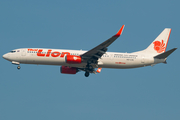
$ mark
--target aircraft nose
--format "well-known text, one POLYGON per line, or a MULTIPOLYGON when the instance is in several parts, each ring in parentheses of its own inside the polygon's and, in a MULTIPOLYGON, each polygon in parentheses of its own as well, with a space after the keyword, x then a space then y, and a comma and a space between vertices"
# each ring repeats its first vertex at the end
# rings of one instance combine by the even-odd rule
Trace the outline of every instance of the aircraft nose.
POLYGON ((3 58, 7 60, 8 58, 8 54, 4 54, 3 57, 3 58))

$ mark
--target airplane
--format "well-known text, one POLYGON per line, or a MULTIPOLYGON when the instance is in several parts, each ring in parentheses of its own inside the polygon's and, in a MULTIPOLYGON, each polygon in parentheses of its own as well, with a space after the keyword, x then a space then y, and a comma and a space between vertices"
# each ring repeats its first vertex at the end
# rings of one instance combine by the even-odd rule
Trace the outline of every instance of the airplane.
POLYGON ((166 49, 170 35, 171 31, 171 28, 165 28, 159 35, 146 49, 139 51, 130 53, 108 52, 107 53, 108 48, 107 47, 113 43, 122 33, 125 25, 122 25, 122 26, 116 34, 110 38, 92 49, 88 51, 79 50, 57 49, 34 48, 21 48, 10 51, 10 52, 3 55, 3 58, 9 61, 13 64, 18 65, 17 69, 20 69, 20 64, 26 64, 49 65, 56 65, 61 66, 59 71, 63 74, 75 74, 80 71, 84 71, 85 73, 85 77, 88 77, 90 73, 100 73, 103 67, 104 68, 111 68, 120 69, 135 68, 147 66, 154 66, 155 64, 162 63, 166 63, 166 60, 169 55, 177 49, 178 48, 174 48, 170 50, 166 51, 166 49))

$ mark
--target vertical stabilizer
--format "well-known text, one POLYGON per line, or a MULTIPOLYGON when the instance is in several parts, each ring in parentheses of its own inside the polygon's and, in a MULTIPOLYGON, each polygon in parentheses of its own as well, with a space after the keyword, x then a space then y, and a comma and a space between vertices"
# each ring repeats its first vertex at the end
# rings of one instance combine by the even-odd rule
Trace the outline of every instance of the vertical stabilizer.
POLYGON ((166 49, 168 42, 170 36, 171 30, 170 28, 165 28, 153 42, 144 50, 145 52, 151 54, 156 55, 162 53, 166 51, 166 49))

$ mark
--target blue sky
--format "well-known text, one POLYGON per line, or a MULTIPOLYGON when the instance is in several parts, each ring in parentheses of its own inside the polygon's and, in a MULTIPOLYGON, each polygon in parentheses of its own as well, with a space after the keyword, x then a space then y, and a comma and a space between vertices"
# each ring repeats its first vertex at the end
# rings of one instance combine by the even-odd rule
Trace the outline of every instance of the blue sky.
MULTIPOLYGON (((0 120, 30 120, 34 119, 41 120, 57 119, 70 120, 110 120, 115 120, 119 119, 128 120, 134 119, 141 120, 167 120, 171 119, 176 120, 180 120, 180 95, 179 52, 179 48, 167 60, 168 64, 159 64, 152 67, 148 67, 124 70, 122 69, 102 69, 101 73, 96 75, 92 74, 87 78, 84 77, 84 72, 77 73, 76 75, 68 75, 60 74, 60 66, 28 65, 21 65, 21 70, 17 70, 17 66, 13 65, 1 57, 0 78, 0 120)), ((179 7, 180 2, 173 0, 153 0, 149 1, 137 0, 131 0, 121 1, 117 0, 111 1, 94 0, 88 1, 79 0, 73 1, 61 0, 25 1, 21 0, 13 1, 2 0, 0 3, 0 38, 1 42, 0 47, 0 56, 12 50, 18 48, 27 48, 32 47, 66 49, 88 50, 94 47, 109 38, 116 33, 123 24, 125 24, 125 28, 121 37, 116 40, 108 49, 108 51, 119 52, 132 52, 144 49, 159 35, 164 28, 172 28, 170 39, 166 50, 176 47, 180 48, 179 33, 180 24, 179 7)))

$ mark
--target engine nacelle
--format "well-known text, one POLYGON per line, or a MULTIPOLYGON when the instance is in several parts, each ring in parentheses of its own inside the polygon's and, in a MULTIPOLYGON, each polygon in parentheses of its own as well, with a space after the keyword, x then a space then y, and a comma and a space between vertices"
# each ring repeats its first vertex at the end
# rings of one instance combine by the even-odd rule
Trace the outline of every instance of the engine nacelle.
POLYGON ((82 60, 80 56, 72 55, 66 55, 65 60, 66 63, 71 64, 79 64, 83 61, 82 60))
POLYGON ((76 69, 78 68, 73 67, 61 66, 60 68, 60 72, 63 74, 76 74, 78 70, 76 69))

